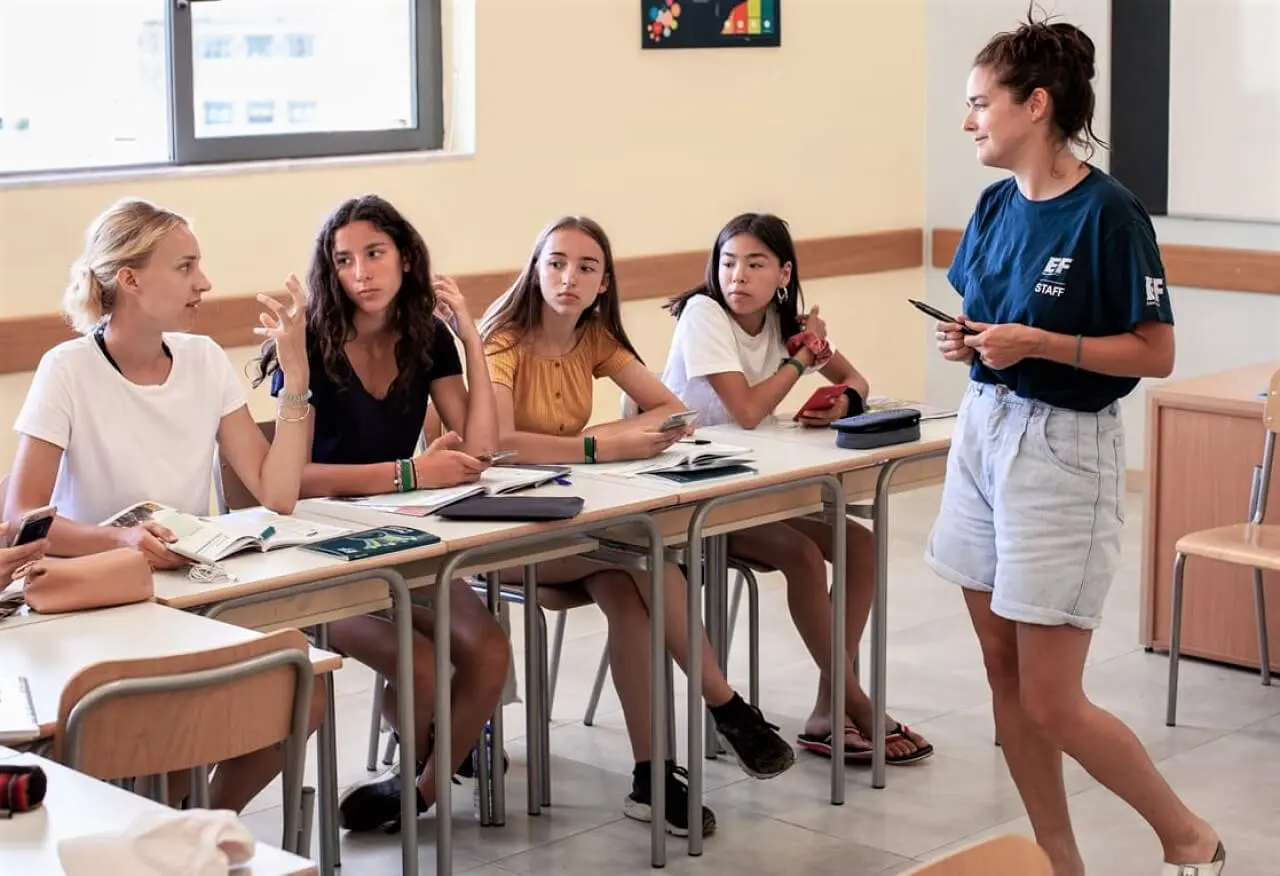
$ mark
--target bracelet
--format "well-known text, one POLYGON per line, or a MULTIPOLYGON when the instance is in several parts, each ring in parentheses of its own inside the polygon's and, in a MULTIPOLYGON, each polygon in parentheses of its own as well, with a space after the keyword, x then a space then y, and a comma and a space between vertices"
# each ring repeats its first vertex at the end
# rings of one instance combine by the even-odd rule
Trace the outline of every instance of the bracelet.
POLYGON ((594 464, 597 462, 597 445, 595 436, 589 435, 583 435, 584 447, 584 457, 587 464, 594 464))
POLYGON ((407 459, 398 460, 399 477, 401 492, 406 492, 416 489, 416 478, 413 466, 411 461, 407 459))
POLYGON ((281 405, 277 411, 277 419, 282 422, 303 422, 307 420, 310 415, 312 409, 309 405, 302 409, 302 413, 295 417, 285 416, 285 406, 281 405))
POLYGON ((1073 365, 1077 370, 1080 368, 1082 349, 1082 335, 1077 334, 1076 339, 1075 357, 1073 365))
POLYGON ((782 360, 782 365, 791 365, 795 367, 800 377, 804 376, 806 370, 803 364, 796 358, 789 356, 782 360))
POLYGON ((287 392, 282 389, 277 395, 277 399, 282 403, 293 404, 305 404, 312 398, 312 391, 309 389, 302 393, 293 393, 287 392))

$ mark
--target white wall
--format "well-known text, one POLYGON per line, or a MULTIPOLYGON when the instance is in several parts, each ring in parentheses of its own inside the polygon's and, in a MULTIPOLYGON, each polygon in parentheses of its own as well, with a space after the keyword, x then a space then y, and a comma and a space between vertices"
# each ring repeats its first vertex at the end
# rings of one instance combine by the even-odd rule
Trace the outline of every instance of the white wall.
MULTIPOLYGON (((926 153, 926 227, 962 228, 982 188, 1000 175, 978 165, 971 142, 962 132, 965 81, 972 58, 993 33, 1013 28, 1026 13, 1025 0, 927 0, 926 153)), ((1170 291, 1177 325, 1178 354, 1173 378, 1182 378, 1280 357, 1280 296, 1192 289, 1174 286, 1170 291)), ((1156 218, 1156 228, 1160 242, 1280 250, 1280 225, 1156 218)), ((1097 46, 1098 60, 1096 132, 1106 140, 1109 130, 1110 0, 1044 0, 1043 7, 1086 30, 1097 46)), ((922 323, 920 331, 927 358, 926 385, 930 402, 957 404, 966 382, 965 369, 940 360, 935 353, 929 325, 922 323)), ((1128 469, 1137 471, 1144 467, 1145 390, 1153 381, 1145 381, 1121 404, 1128 433, 1128 469)), ((940 269, 926 269, 926 296, 939 307, 954 307, 958 298, 940 269)), ((1093 161, 1106 170, 1108 154, 1100 150, 1093 161)))

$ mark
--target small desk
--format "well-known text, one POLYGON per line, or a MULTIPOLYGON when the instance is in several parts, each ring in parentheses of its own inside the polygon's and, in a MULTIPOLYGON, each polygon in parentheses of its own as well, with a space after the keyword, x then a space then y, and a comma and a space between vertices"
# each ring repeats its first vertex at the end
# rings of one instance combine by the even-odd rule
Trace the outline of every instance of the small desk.
MULTIPOLYGON (((159 804, 31 754, 20 754, 8 749, 0 749, 0 763, 38 764, 46 772, 48 787, 45 803, 37 810, 0 821, 0 873, 28 876, 51 876, 64 873, 58 855, 58 844, 62 840, 96 834, 125 831, 137 817, 154 813, 175 812, 159 804)), ((243 876, 314 876, 317 868, 309 861, 258 842, 255 846, 255 855, 244 869, 232 871, 243 876)))
MULTIPOLYGON (((1170 636, 1173 564, 1177 540, 1189 532, 1247 521, 1253 467, 1261 462, 1264 437, 1262 391, 1267 388, 1280 360, 1192 378, 1166 382, 1147 391, 1144 517, 1139 641, 1148 648, 1167 650, 1170 636)), ((1186 567, 1181 653, 1256 669, 1260 663, 1251 572, 1247 567, 1189 556, 1186 567)), ((1268 571, 1264 576, 1273 671, 1280 672, 1280 575, 1268 571)), ((1273 477, 1266 520, 1280 524, 1280 486, 1273 477)))
MULTIPOLYGON (((52 736, 56 727, 60 700, 65 684, 86 667, 100 662, 148 658, 228 646, 261 637, 257 632, 151 603, 143 603, 110 609, 62 615, 47 623, 28 625, 0 635, 0 664, 8 674, 27 677, 43 736, 52 736)), ((341 666, 340 656, 312 648, 311 657, 317 673, 332 672, 341 666)))

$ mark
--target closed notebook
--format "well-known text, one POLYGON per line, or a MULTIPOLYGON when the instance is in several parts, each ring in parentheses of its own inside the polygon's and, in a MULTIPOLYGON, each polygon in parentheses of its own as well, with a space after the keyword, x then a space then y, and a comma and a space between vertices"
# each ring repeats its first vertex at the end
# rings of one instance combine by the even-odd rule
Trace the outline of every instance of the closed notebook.
POLYGON ((303 546, 304 549, 322 553, 350 561, 436 544, 441 540, 437 535, 414 528, 396 525, 387 525, 342 535, 303 546))
POLYGON ((0 744, 12 745, 29 742, 40 738, 40 728, 26 677, 20 676, 0 676, 0 744))

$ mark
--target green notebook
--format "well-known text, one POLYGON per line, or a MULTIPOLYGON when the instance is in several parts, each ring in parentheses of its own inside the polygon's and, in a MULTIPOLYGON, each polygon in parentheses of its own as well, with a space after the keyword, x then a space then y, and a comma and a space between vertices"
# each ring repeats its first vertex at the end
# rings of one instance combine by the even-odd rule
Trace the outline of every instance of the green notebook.
POLYGON ((437 535, 410 527, 395 525, 389 525, 360 531, 305 545, 304 549, 319 552, 350 561, 435 544, 441 540, 437 535))

